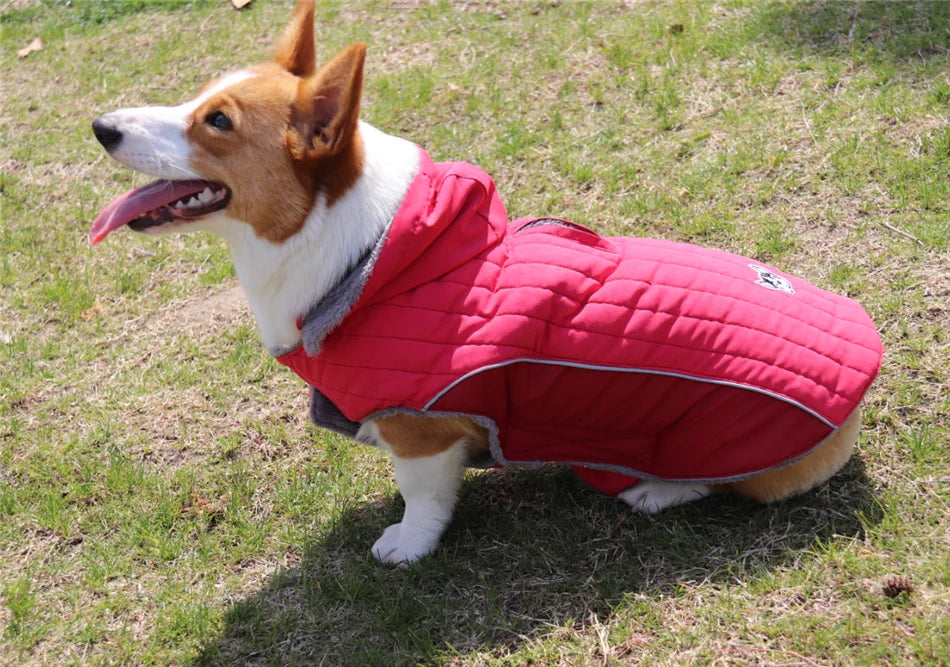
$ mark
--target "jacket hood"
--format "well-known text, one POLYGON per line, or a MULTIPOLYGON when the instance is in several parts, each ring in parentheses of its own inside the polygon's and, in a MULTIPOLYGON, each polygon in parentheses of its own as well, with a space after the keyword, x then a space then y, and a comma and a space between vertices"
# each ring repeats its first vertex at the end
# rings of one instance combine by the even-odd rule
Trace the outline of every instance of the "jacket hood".
POLYGON ((467 163, 436 163, 420 148, 420 166, 395 216, 379 241, 356 265, 338 287, 331 291, 303 317, 301 325, 305 350, 309 356, 316 356, 329 333, 351 312, 434 280, 463 264, 504 239, 507 213, 490 176, 479 168, 467 163))

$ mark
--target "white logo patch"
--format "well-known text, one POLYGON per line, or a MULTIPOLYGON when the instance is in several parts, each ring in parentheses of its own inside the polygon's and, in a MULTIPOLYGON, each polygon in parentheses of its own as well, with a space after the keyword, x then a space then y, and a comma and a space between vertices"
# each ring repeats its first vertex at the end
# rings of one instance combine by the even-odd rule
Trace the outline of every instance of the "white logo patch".
POLYGON ((760 265, 750 263, 749 267, 753 269, 759 275, 756 284, 772 290, 785 292, 793 295, 795 291, 789 280, 760 265))

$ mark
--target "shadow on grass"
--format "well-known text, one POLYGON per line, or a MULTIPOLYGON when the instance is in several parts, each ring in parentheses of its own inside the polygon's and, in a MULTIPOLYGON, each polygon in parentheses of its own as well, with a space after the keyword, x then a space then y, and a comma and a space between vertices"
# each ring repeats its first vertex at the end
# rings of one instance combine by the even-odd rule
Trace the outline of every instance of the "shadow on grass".
POLYGON ((900 62, 921 61, 950 54, 950 2, 939 0, 895 2, 888 0, 876 0, 864 2, 766 2, 757 6, 755 17, 749 25, 759 39, 777 47, 826 56, 850 56, 900 62))
POLYGON ((882 514, 860 460, 855 459, 830 483, 802 497, 771 506, 761 506, 731 498, 714 498, 664 512, 658 519, 633 514, 618 502, 588 490, 566 469, 535 471, 505 470, 476 475, 463 486, 458 511, 438 553, 405 571, 379 565, 369 555, 370 546, 385 526, 399 519, 403 505, 397 497, 348 509, 320 541, 307 546, 303 563, 270 577, 260 591, 230 608, 222 635, 207 644, 197 664, 295 663, 310 664, 413 664, 459 653, 513 649, 573 620, 575 629, 587 623, 592 613, 602 617, 631 594, 655 599, 689 583, 753 579, 772 569, 813 557, 808 551, 841 539, 862 538, 865 526, 879 523, 882 514))

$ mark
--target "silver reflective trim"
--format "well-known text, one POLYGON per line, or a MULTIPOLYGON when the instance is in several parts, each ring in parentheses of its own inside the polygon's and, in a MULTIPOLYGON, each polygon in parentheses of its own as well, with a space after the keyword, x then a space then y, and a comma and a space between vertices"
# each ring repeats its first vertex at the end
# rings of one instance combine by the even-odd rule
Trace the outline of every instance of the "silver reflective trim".
POLYGON ((786 397, 763 389, 727 381, 715 380, 671 372, 630 368, 621 368, 572 362, 526 358, 519 358, 482 367, 468 373, 454 381, 441 390, 423 406, 422 410, 427 410, 448 392, 466 380, 480 373, 519 363, 530 363, 602 371, 625 373, 634 373, 665 376, 684 379, 702 383, 732 387, 750 391, 768 396, 794 406, 811 415, 831 428, 837 429, 839 425, 834 424, 816 412, 798 402, 786 397))

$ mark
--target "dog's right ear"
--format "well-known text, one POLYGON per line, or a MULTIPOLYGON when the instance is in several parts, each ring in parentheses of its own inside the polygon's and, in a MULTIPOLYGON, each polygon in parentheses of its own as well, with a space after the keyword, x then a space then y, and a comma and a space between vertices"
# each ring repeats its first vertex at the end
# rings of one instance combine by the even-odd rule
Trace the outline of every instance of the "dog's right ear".
POLYGON ((297 100, 292 111, 291 125, 287 135, 287 143, 291 153, 296 160, 303 162, 311 162, 339 154, 349 143, 358 125, 366 46, 361 43, 354 43, 344 49, 316 73, 299 84, 297 100))
POLYGON ((316 71, 316 57, 314 31, 314 0, 299 0, 292 14, 290 22, 276 47, 273 58, 281 66, 292 74, 302 78, 310 77, 316 71))

